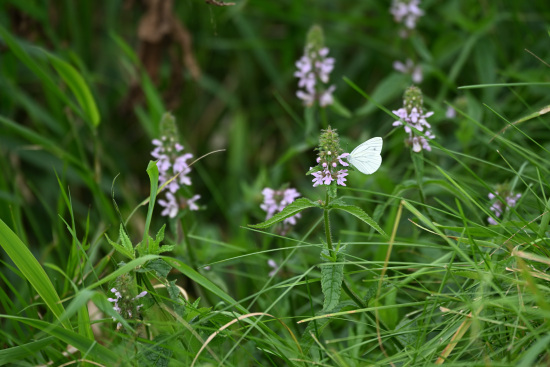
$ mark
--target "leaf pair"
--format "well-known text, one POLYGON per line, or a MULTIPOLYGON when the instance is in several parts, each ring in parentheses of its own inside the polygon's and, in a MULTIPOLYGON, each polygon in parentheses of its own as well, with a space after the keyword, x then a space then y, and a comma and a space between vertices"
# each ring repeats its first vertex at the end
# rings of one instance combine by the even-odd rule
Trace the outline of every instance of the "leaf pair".
POLYGON ((334 201, 326 208, 323 207, 319 202, 315 202, 305 198, 299 198, 287 206, 280 212, 276 214, 272 217, 265 221, 254 225, 249 225, 249 227, 261 229, 269 227, 282 221, 308 208, 314 207, 326 209, 335 209, 344 211, 354 216, 370 226, 385 237, 389 237, 382 229, 370 216, 359 207, 354 205, 348 205, 341 201, 334 201))
POLYGON ((135 254, 135 250, 137 250, 139 256, 152 255, 158 255, 164 252, 172 251, 175 245, 165 245, 161 247, 160 243, 164 238, 165 225, 163 225, 156 235, 155 239, 147 235, 147 240, 143 240, 134 247, 131 241, 125 231, 121 223, 119 234, 119 238, 121 245, 113 241, 105 234, 108 241, 115 250, 124 256, 132 260, 136 258, 135 254))

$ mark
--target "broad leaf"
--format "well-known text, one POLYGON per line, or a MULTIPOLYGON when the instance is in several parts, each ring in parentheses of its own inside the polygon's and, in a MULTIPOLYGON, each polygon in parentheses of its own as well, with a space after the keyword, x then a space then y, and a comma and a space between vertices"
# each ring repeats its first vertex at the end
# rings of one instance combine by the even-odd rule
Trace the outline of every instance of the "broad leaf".
MULTIPOLYGON (((336 258, 337 263, 325 262, 321 267, 321 284, 324 297, 323 311, 330 311, 338 305, 340 299, 342 280, 343 282, 343 273, 344 269, 342 248, 340 252, 337 253, 336 258)), ((321 254, 321 258, 323 259, 330 256, 329 250, 324 249, 321 254)))
POLYGON ((364 222, 370 226, 378 232, 385 237, 389 237, 376 222, 366 213, 359 207, 354 205, 349 205, 335 204, 333 203, 330 207, 334 209, 342 210, 356 217, 364 222))
POLYGON ((125 244, 125 240, 130 241, 129 239, 124 232, 124 231, 121 224, 120 231, 120 239, 122 243, 122 245, 119 244, 113 241, 109 238, 107 234, 105 234, 105 236, 112 247, 118 252, 130 259, 134 259, 135 257, 131 242, 130 243, 130 249, 127 248, 127 244, 125 244))
POLYGON ((69 320, 62 320, 62 315, 65 311, 59 296, 50 279, 40 264, 27 247, 11 229, 0 219, 0 245, 6 252, 8 256, 18 268, 26 279, 40 296, 46 305, 61 322, 65 329, 72 330, 72 326, 69 320))
POLYGON ((145 265, 147 266, 143 267, 147 270, 153 270, 160 276, 166 278, 172 268, 167 262, 161 259, 155 259, 145 265))

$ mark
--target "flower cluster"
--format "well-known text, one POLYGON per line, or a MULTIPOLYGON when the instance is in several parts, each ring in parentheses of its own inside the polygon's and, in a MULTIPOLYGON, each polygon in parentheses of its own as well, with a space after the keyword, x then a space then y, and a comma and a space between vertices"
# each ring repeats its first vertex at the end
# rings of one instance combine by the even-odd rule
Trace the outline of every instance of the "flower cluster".
MULTIPOLYGON (((507 190, 507 188, 503 186, 499 186, 495 192, 496 193, 489 193, 488 196, 490 200, 494 200, 490 208, 494 213, 497 218, 500 218, 504 211, 509 209, 515 206, 517 202, 521 197, 521 193, 515 194, 511 191, 507 190), (505 199, 502 201, 497 197, 505 199)), ((488 217, 488 223, 492 225, 498 225, 497 221, 493 217, 488 217)))
POLYGON ((421 90, 418 87, 412 86, 408 88, 404 94, 403 107, 397 110, 391 111, 402 120, 393 121, 393 126, 403 126, 405 131, 410 135, 406 140, 407 144, 412 146, 414 152, 419 152, 423 149, 428 151, 432 151, 428 141, 434 139, 435 135, 431 131, 431 126, 426 119, 434 114, 431 112, 424 112, 422 94, 421 90))
MULTIPOLYGON (((146 296, 148 291, 144 291, 133 297, 128 296, 126 295, 124 296, 121 294, 127 292, 121 288, 121 291, 120 291, 113 287, 111 291, 115 296, 115 298, 108 298, 108 301, 114 303, 113 309, 123 317, 129 319, 135 319, 139 318, 140 310, 143 306, 138 300, 146 296)), ((122 324, 119 322, 117 325, 117 329, 121 328, 122 324)), ((117 321, 116 320, 113 316, 113 321, 117 321)))
MULTIPOLYGON (((275 214, 281 211, 288 205, 294 201, 300 194, 297 190, 293 188, 289 188, 282 190, 274 190, 270 188, 265 188, 261 191, 264 197, 264 202, 260 206, 263 210, 267 212, 266 217, 266 221, 270 218, 275 214)), ((296 225, 296 220, 301 217, 300 213, 299 213, 291 217, 285 219, 283 223, 288 226, 296 225)))
POLYGON ((317 167, 312 167, 310 171, 314 177, 313 182, 313 186, 324 185, 330 185, 335 180, 337 185, 346 186, 346 177, 348 174, 348 170, 341 167, 346 167, 350 165, 342 159, 349 155, 349 153, 344 153, 340 146, 337 131, 329 126, 327 130, 322 130, 318 149, 317 167))
POLYGON ((294 75, 299 79, 298 83, 298 87, 303 89, 296 92, 297 97, 303 100, 304 104, 309 106, 313 105, 315 101, 318 101, 320 106, 324 107, 333 103, 333 98, 332 94, 335 89, 335 85, 327 86, 329 80, 329 76, 334 67, 334 58, 328 57, 329 49, 323 46, 323 38, 322 29, 318 26, 313 26, 309 32, 304 54, 296 63, 297 70, 294 75))
MULTIPOLYGON (((393 16, 396 22, 405 25, 406 29, 411 30, 416 27, 416 23, 419 18, 424 15, 423 10, 419 8, 420 0, 393 0, 391 5, 390 12, 393 16)), ((402 37, 407 37, 407 31, 401 33, 402 37)))
POLYGON ((191 171, 187 161, 194 156, 190 153, 183 153, 184 147, 177 140, 177 130, 174 117, 169 114, 165 114, 160 125, 163 132, 161 139, 154 139, 152 142, 155 147, 151 154, 157 161, 157 165, 159 172, 159 184, 162 185, 169 181, 166 187, 165 199, 159 199, 158 202, 164 208, 160 215, 167 216, 172 218, 176 216, 180 208, 184 208, 188 207, 191 211, 200 209, 195 203, 200 197, 200 195, 195 195, 188 199, 179 194, 177 198, 176 193, 182 193, 180 189, 184 186, 191 186, 191 180, 188 175, 191 171), (169 180, 178 175, 173 181, 169 180))
POLYGON ((396 60, 393 64, 393 68, 398 71, 404 74, 410 74, 414 83, 418 84, 422 82, 423 78, 422 70, 420 65, 415 65, 411 59, 407 59, 405 63, 396 60))

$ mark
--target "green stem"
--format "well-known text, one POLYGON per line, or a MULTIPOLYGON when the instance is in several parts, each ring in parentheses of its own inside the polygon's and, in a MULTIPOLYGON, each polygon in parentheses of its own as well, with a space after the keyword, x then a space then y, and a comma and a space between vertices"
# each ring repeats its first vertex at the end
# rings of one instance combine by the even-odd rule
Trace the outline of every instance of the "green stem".
MULTIPOLYGON (((330 202, 330 197, 327 190, 325 203, 324 208, 324 218, 325 230, 327 246, 330 256, 334 258, 334 247, 332 241, 329 216, 329 211, 328 206, 330 202)), ((353 302, 355 302, 358 307, 362 308, 366 308, 367 306, 360 298, 360 297, 355 294, 347 284, 345 279, 342 284, 343 289, 353 302)))
POLYGON ((332 242, 330 224, 329 217, 329 213, 330 209, 328 209, 328 206, 330 202, 330 198, 327 190, 325 203, 324 208, 324 221, 327 247, 329 251, 330 256, 333 257, 333 252, 334 250, 332 242))
POLYGON ((343 280, 342 285, 343 289, 350 298, 358 307, 362 308, 366 308, 368 307, 367 303, 363 302, 359 296, 354 293, 348 285, 345 280, 343 280))
MULTIPOLYGON (((198 272, 198 267, 193 249, 188 237, 187 230, 186 226, 185 226, 183 218, 179 222, 181 231, 182 231, 184 245, 187 251, 188 256, 191 267, 198 272)), ((214 306, 215 304, 208 291, 205 292, 196 282, 192 282, 192 286, 194 289, 198 297, 200 297, 208 303, 214 306)))
POLYGON ((183 241, 188 254, 190 263, 193 269, 197 271, 197 265, 195 256, 187 234, 187 229, 184 224, 183 217, 181 221, 180 221, 183 238, 183 241))
MULTIPOLYGON (((329 218, 329 208, 330 198, 327 190, 325 203, 323 208, 324 212, 324 221, 327 247, 329 251, 330 256, 334 258, 334 249, 332 240, 331 235, 330 223, 329 218)), ((342 287, 344 291, 356 305, 360 308, 367 308, 368 304, 363 301, 359 296, 355 294, 344 280, 342 283, 342 287)), ((404 347, 399 340, 394 336, 390 334, 390 338, 394 343, 398 351, 404 347)), ((370 322, 375 323, 375 318, 371 311, 367 311, 366 315, 370 322)), ((389 328, 380 320, 381 328, 384 332, 388 332, 389 328)))

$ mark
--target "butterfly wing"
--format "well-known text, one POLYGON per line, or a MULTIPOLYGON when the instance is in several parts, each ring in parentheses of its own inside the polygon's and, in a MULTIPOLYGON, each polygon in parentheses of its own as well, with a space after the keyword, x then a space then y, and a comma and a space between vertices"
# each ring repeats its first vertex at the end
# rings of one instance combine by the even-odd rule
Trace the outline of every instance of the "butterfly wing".
POLYGON ((380 153, 381 153, 383 142, 381 137, 375 137, 364 142, 355 148, 350 154, 348 158, 349 162, 357 169, 364 174, 372 174, 380 167, 382 160, 380 153))

